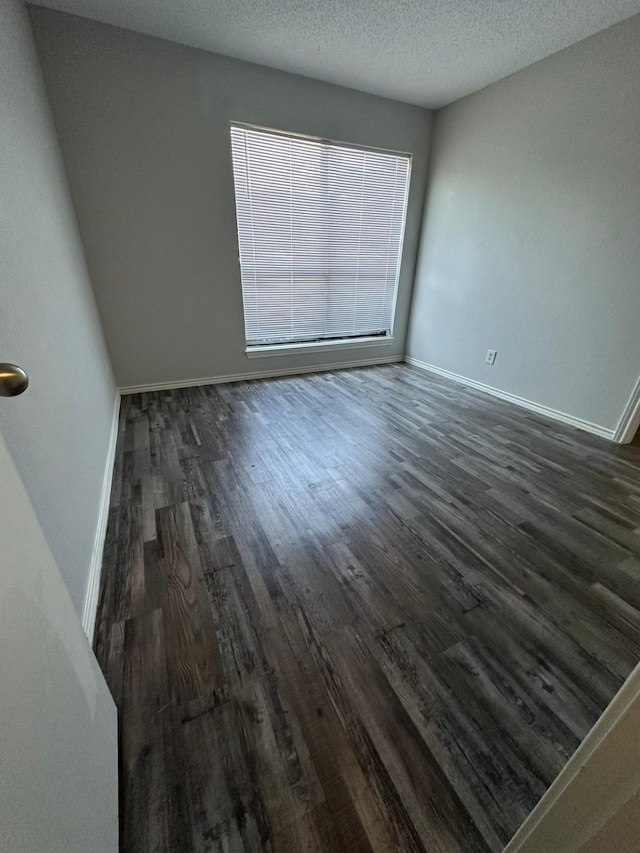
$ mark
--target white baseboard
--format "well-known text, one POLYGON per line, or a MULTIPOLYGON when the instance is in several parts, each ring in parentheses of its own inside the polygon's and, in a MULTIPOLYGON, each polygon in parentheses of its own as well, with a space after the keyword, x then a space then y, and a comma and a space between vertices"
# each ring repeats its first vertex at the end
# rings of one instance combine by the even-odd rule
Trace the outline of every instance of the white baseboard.
POLYGON ((622 444, 626 444, 632 441, 640 425, 640 375, 623 411, 614 433, 614 441, 622 444))
POLYGON ((557 410, 479 382, 408 356, 404 356, 406 363, 421 369, 438 375, 481 391, 503 400, 510 402, 535 413, 583 430, 610 440, 614 440, 614 430, 592 423, 557 410))
POLYGON ((337 363, 267 370, 225 376, 207 377, 185 380, 181 380, 122 387, 119 393, 126 395, 151 391, 169 390, 204 385, 229 383, 257 379, 291 376, 315 372, 324 372, 352 368, 401 362, 405 359, 401 354, 392 356, 381 356, 376 358, 337 363))
POLYGON ((118 391, 115 398, 113 416, 100 499, 97 527, 92 554, 89 574, 89 578, 82 619, 82 626, 91 646, 93 641, 99 594, 101 572, 104 546, 109 512, 110 498, 118 433, 118 427, 120 403, 120 392, 118 391))

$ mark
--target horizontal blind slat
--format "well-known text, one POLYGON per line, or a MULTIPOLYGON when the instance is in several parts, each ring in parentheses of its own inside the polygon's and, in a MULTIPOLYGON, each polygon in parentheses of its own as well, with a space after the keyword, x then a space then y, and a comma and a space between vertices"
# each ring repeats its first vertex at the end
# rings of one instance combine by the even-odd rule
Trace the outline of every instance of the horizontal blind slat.
POLYGON ((391 330, 398 277, 410 167, 409 156, 344 147, 339 144, 232 126, 231 136, 246 337, 248 344, 344 337, 385 333, 391 330))

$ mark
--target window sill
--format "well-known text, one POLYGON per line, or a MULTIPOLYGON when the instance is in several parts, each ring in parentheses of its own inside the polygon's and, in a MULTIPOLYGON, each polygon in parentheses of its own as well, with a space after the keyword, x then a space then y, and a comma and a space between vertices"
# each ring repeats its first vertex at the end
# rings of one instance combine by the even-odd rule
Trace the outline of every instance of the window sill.
POLYGON ((376 336, 330 341, 302 343, 280 344, 246 347, 245 351, 247 358, 257 358, 325 351, 353 349, 364 347, 389 346, 394 340, 394 336, 382 337, 376 336))

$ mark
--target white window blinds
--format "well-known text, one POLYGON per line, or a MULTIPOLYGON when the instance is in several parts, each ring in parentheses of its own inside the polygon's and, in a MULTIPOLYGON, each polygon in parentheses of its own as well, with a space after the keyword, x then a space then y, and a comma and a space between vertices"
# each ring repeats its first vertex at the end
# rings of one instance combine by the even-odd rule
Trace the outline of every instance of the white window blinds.
POLYGON ((410 172, 410 159, 408 155, 352 148, 340 144, 233 125, 231 135, 241 271, 247 346, 391 334, 394 312, 410 172))

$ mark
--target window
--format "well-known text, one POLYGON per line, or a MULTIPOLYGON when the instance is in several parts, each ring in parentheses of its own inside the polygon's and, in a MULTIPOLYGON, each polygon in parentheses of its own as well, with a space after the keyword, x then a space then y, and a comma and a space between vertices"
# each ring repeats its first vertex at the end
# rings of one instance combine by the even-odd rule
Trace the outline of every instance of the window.
POLYGON ((410 172, 410 155, 355 148, 336 143, 232 124, 231 136, 247 351, 257 347, 389 337, 392 331, 410 172))

